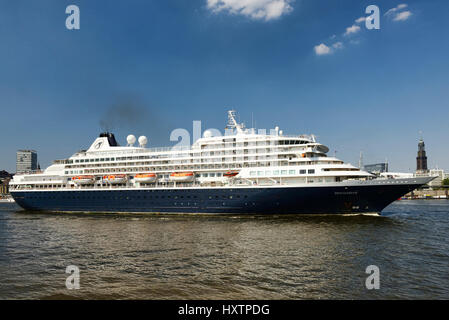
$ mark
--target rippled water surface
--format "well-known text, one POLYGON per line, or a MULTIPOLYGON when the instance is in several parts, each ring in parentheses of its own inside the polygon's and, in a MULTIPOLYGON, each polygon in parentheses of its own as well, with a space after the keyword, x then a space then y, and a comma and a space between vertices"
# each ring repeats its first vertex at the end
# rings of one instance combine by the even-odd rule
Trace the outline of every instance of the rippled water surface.
POLYGON ((388 207, 381 216, 182 216, 103 214, 54 214, 25 212, 14 204, 0 203, 0 299, 44 298, 121 299, 338 299, 449 299, 449 200, 398 201, 388 207), (65 286, 66 276, 65 270, 68 265, 76 265, 80 268, 81 289, 68 291, 65 286), (365 286, 367 265, 377 265, 380 269, 380 290, 367 290, 365 286))

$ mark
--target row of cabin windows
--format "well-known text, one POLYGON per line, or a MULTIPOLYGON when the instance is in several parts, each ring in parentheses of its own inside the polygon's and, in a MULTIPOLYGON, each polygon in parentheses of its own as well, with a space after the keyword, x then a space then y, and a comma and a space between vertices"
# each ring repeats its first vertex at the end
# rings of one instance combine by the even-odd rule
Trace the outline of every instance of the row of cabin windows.
POLYGON ((222 177, 223 175, 223 173, 199 173, 194 176, 198 177, 222 177))
MULTIPOLYGON (((276 175, 274 176, 281 175, 294 175, 296 174, 296 170, 275 170, 271 171, 250 171, 250 176, 267 176, 276 175)), ((223 173, 202 173, 200 174, 196 174, 196 177, 222 177, 223 173)), ((298 170, 299 174, 313 174, 315 173, 315 169, 308 169, 310 170, 300 169, 302 170, 298 170)), ((65 174, 79 174, 84 173, 82 172, 84 171, 80 170, 79 171, 75 170, 76 171, 65 171, 65 174)), ((163 177, 168 178, 168 174, 163 177)))
MULTIPOLYGON (((94 162, 111 161, 115 161, 115 158, 97 158, 95 159, 81 159, 75 160, 75 163, 85 163, 94 162)), ((118 161, 118 158, 117 159, 118 161)))
MULTIPOLYGON (((222 161, 235 161, 235 158, 242 158, 238 161, 248 160, 250 158, 256 158, 256 156, 249 156, 247 155, 255 155, 259 154, 255 152, 247 153, 242 153, 218 154, 213 152, 209 152, 211 153, 204 156, 206 157, 215 156, 221 156, 221 158, 203 159, 195 159, 198 160, 194 163, 206 163, 210 162, 209 159, 213 162, 222 161)), ((115 158, 101 158, 99 159, 78 159, 73 162, 78 163, 85 163, 104 162, 108 162, 115 161, 115 158)), ((162 159, 158 162, 145 162, 148 164, 168 164, 176 157, 174 157, 167 160, 162 159)), ((271 154, 273 155, 257 156, 257 157, 261 159, 264 157, 267 159, 278 159, 277 154, 271 154)), ((137 160, 150 160, 148 159, 133 159, 132 160, 130 156, 129 159, 124 159, 116 158, 117 161, 126 160, 136 161, 137 160)), ((192 163, 191 160, 193 159, 183 160, 183 163, 192 163)), ((135 165, 137 163, 128 163, 131 165, 135 165)))
MULTIPOLYGON (((110 167, 133 166, 141 165, 156 166, 174 166, 188 165, 193 166, 215 165, 218 163, 222 163, 226 165, 232 164, 237 165, 241 163, 234 163, 237 162, 244 162, 252 166, 254 162, 261 161, 268 161, 275 163, 280 161, 278 160, 288 159, 292 160, 292 155, 280 155, 276 157, 274 156, 264 156, 226 157, 222 159, 204 159, 199 162, 190 162, 186 160, 178 163, 177 162, 173 163, 169 161, 143 162, 136 162, 120 163, 116 162, 112 163, 102 163, 96 164, 92 166, 88 165, 70 165, 66 167, 67 169, 78 168, 93 168, 110 167)), ((315 160, 313 161, 298 161, 296 165, 306 165, 314 163, 319 164, 342 164, 342 161, 321 161, 315 160)), ((83 160, 75 160, 77 162, 83 160)))
POLYGON ((309 143, 307 141, 293 140, 280 140, 279 143, 279 145, 290 145, 301 144, 305 144, 309 143))
POLYGON ((65 171, 65 174, 82 174, 83 172, 83 170, 75 170, 71 171, 65 171))
MULTIPOLYGON (((159 158, 156 156, 136 156, 132 157, 121 157, 113 158, 115 157, 109 158, 103 158, 81 159, 76 159, 75 158, 74 163, 88 163, 97 162, 112 161, 135 160, 150 159, 159 158)), ((290 140, 281 140, 280 142, 279 140, 279 145, 289 145, 302 144, 306 144, 307 142, 306 141, 290 140)), ((225 151, 218 151, 215 153, 219 155, 221 154, 225 154, 225 151)), ((68 160, 68 163, 72 163, 72 161, 68 160)), ((245 146, 247 146, 247 143, 245 143, 245 146)), ((213 154, 213 152, 210 153, 213 154)), ((166 155, 163 156, 166 157, 166 155)))
MULTIPOLYGON (((242 162, 244 162, 244 166, 259 166, 259 162, 262 165, 269 165, 272 163, 275 165, 280 162, 279 160, 287 159, 289 157, 279 158, 265 158, 256 159, 256 157, 250 157, 251 159, 238 160, 214 161, 210 161, 199 163, 195 162, 171 163, 152 163, 148 162, 136 163, 117 163, 111 164, 105 163, 92 166, 75 165, 67 166, 66 169, 80 168, 95 169, 107 168, 116 169, 126 169, 127 166, 129 170, 130 169, 136 169, 135 165, 136 166, 144 165, 154 167, 165 167, 165 169, 175 169, 175 167, 188 166, 192 168, 194 165, 196 169, 211 167, 219 165, 226 167, 227 166, 242 166, 242 162)), ((297 165, 306 165, 311 163, 301 162, 297 165)))
MULTIPOLYGON (((267 171, 250 171, 250 176, 268 176, 275 175, 273 176, 284 175, 296 175, 297 170, 269 170, 267 171)), ((302 170, 298 170, 299 174, 313 174, 315 173, 315 169, 310 169, 306 170, 304 169, 300 169, 302 170)))
MULTIPOLYGON (((223 175, 223 173, 201 173, 196 174, 196 177, 222 177, 223 175)), ((65 171, 65 174, 81 174, 84 172, 81 170, 76 170, 72 171, 65 171)), ((165 175, 160 175, 159 178, 169 178, 169 175, 167 174, 165 175)))

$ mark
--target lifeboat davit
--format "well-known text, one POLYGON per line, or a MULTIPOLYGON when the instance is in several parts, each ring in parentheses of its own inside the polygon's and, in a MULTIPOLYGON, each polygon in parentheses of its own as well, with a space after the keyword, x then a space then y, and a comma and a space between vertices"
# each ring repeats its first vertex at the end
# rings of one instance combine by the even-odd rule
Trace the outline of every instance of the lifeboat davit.
POLYGON ((155 182, 157 178, 157 175, 154 173, 144 173, 140 174, 136 174, 134 177, 134 179, 136 182, 149 183, 155 182))
POLYGON ((192 182, 194 179, 194 173, 192 172, 176 172, 170 174, 170 179, 171 181, 180 182, 192 182))
POLYGON ((231 178, 237 176, 239 173, 239 171, 229 171, 223 174, 223 176, 227 178, 231 178))
POLYGON ((103 176, 103 181, 105 181, 111 184, 115 184, 126 183, 127 179, 127 175, 125 174, 117 174, 115 175, 107 175, 103 176))
POLYGON ((71 179, 75 184, 80 185, 92 184, 94 181, 94 176, 88 175, 82 175, 80 176, 75 176, 71 179))

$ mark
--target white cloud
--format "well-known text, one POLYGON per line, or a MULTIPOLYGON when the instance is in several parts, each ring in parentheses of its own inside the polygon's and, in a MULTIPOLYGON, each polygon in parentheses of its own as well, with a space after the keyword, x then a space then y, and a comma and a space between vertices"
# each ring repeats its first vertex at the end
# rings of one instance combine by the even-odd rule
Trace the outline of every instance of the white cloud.
MULTIPOLYGON (((318 55, 328 55, 333 53, 337 50, 345 48, 345 44, 360 44, 360 39, 353 40, 354 37, 348 37, 356 34, 361 31, 361 25, 365 22, 368 24, 372 23, 373 17, 371 16, 366 17, 362 16, 355 20, 352 26, 346 28, 345 32, 343 33, 342 42, 339 41, 329 46, 323 43, 314 47, 315 53, 318 55)), ((384 15, 387 16, 394 21, 404 21, 411 17, 413 12, 404 9, 408 8, 408 4, 403 3, 398 5, 395 7, 388 10, 384 15)), ((337 37, 334 35, 329 38, 332 40, 337 41, 337 37)))
POLYGON ((412 14, 410 11, 405 11, 398 13, 393 20, 394 21, 404 21, 408 19, 412 14))
POLYGON ((207 8, 216 13, 223 11, 226 11, 232 14, 239 14, 255 19, 264 20, 266 21, 276 19, 294 10, 290 4, 294 0, 207 0, 207 8))
POLYGON ((326 45, 323 43, 321 43, 321 44, 314 47, 315 53, 318 55, 326 55, 331 53, 331 48, 330 48, 326 45))
POLYGON ((342 49, 343 47, 343 43, 341 42, 337 42, 333 44, 332 47, 336 49, 342 49))
POLYGON ((351 27, 346 28, 346 32, 343 34, 346 35, 346 36, 354 33, 354 34, 360 31, 361 29, 360 27, 356 25, 352 25, 351 27))
POLYGON ((336 42, 330 47, 323 43, 314 47, 314 52, 315 50, 316 55, 326 55, 333 54, 335 50, 342 49, 344 47, 342 42, 336 42))
POLYGON ((385 13, 385 15, 389 15, 406 8, 409 6, 406 4, 399 4, 397 7, 390 9, 385 13))
POLYGON ((355 20, 356 25, 357 24, 360 24, 366 21, 367 23, 371 23, 369 22, 374 19, 372 16, 368 16, 370 17, 361 17, 355 20))

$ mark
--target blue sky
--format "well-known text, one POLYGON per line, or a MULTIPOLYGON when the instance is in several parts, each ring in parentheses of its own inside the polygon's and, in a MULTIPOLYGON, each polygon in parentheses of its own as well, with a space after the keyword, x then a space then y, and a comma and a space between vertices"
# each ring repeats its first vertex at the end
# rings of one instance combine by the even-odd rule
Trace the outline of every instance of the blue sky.
POLYGON ((234 107, 249 126, 253 115, 258 128, 272 128, 277 124, 288 134, 313 133, 339 157, 354 164, 358 164, 359 152, 363 151, 365 163, 389 161, 391 170, 414 171, 418 139, 422 130, 429 158, 429 166, 449 169, 449 43, 447 35, 449 31, 449 2, 442 0, 423 1, 247 0, 159 0, 102 1, 98 0, 42 0, 38 1, 0 1, 0 109, 2 117, 0 129, 0 168, 15 172, 15 151, 22 148, 36 149, 42 167, 48 166, 52 160, 68 157, 79 149, 87 148, 101 130, 100 122, 118 106, 129 105, 136 115, 118 119, 113 131, 122 145, 128 133, 148 136, 150 146, 170 146, 169 135, 174 128, 192 129, 192 120, 202 120, 204 128, 224 128, 227 107, 234 107), (357 19, 366 15, 365 7, 375 3, 381 10, 381 30, 368 30, 357 19), (81 16, 80 30, 67 30, 65 8, 71 4, 79 5, 81 16))

